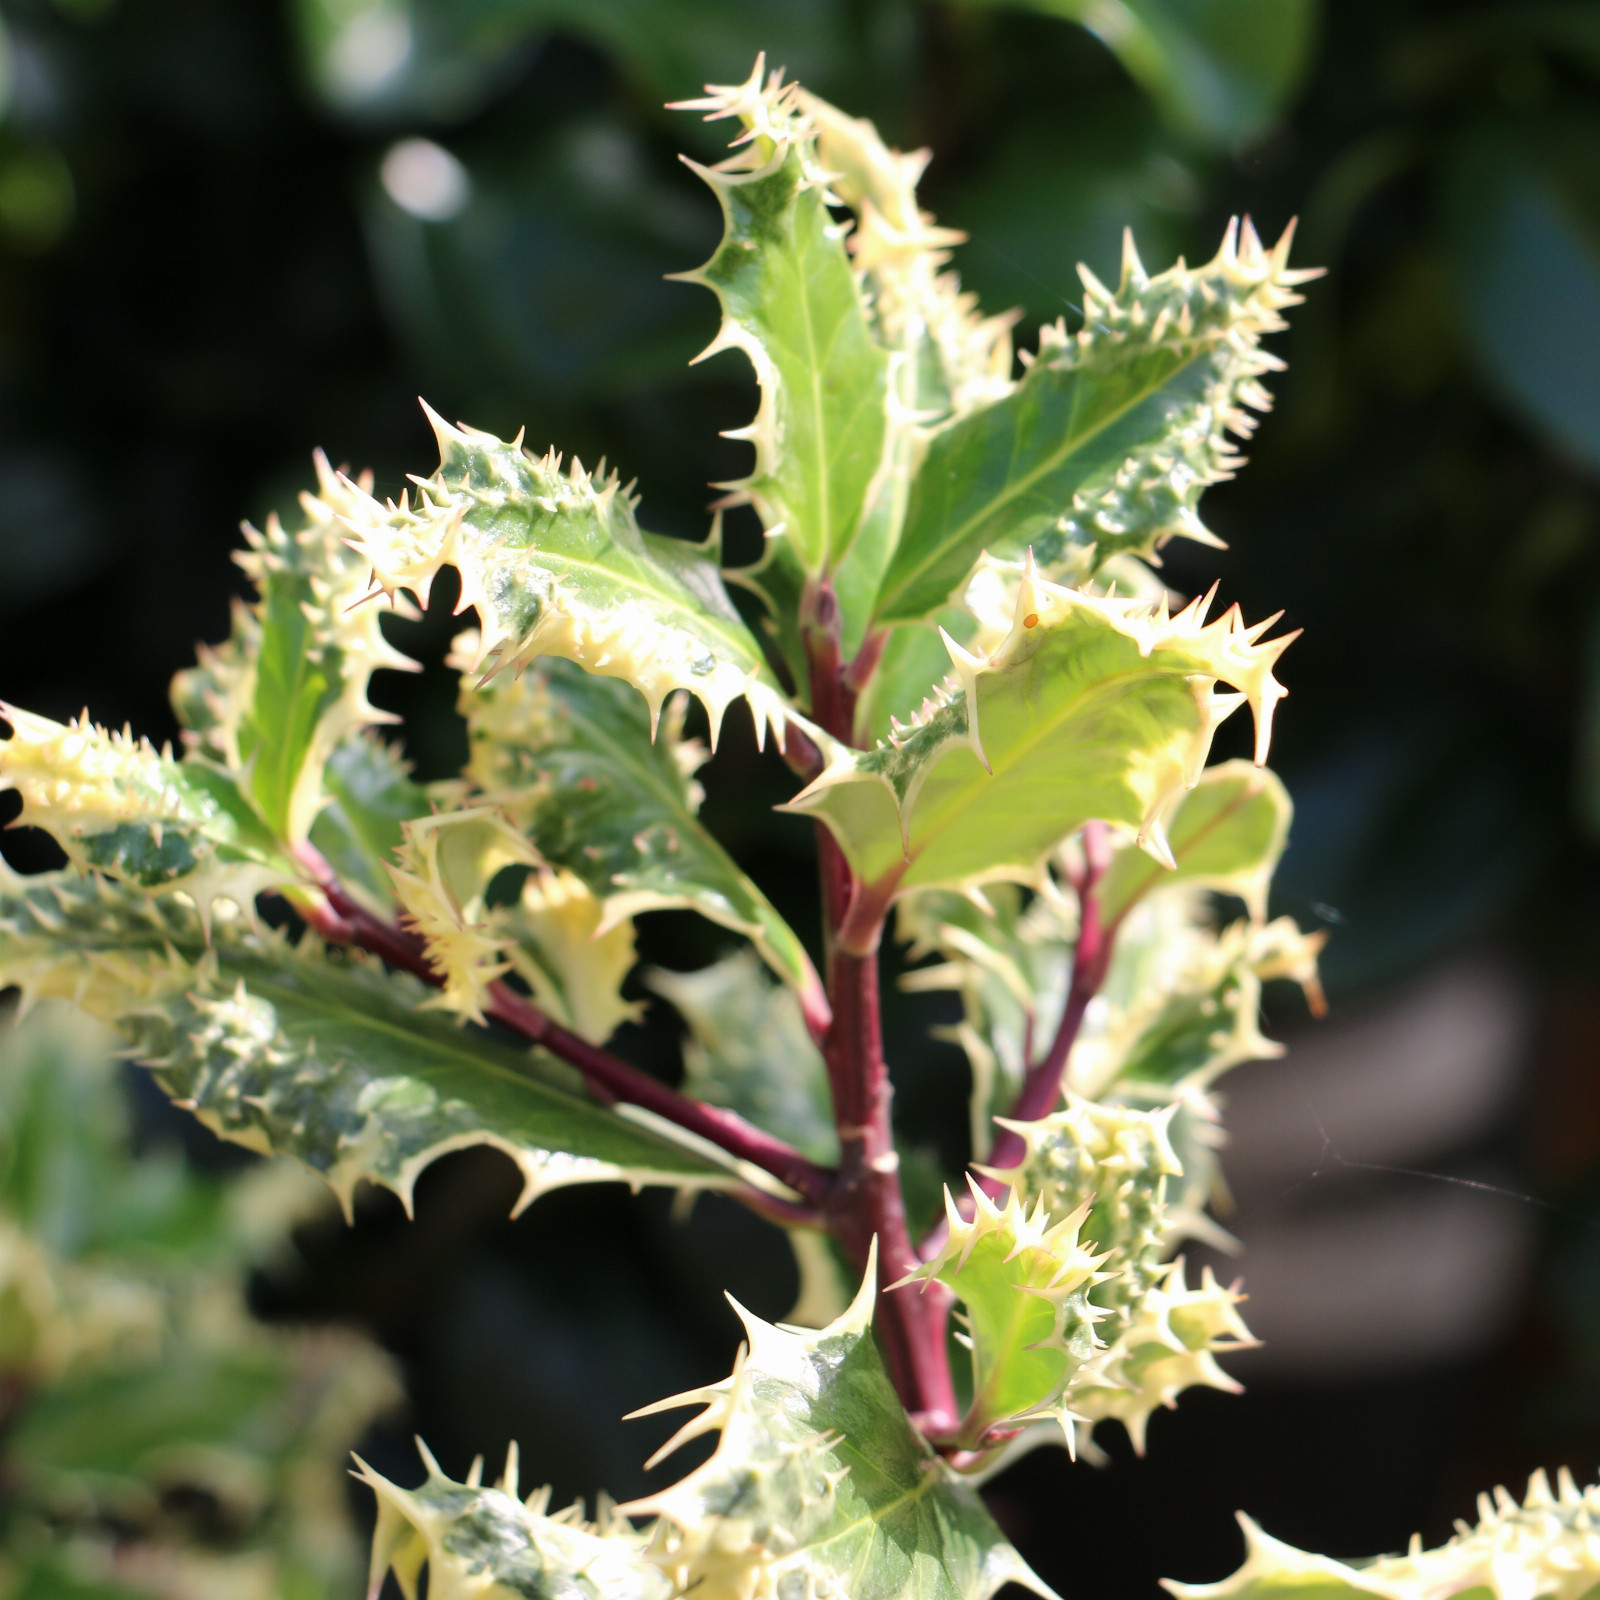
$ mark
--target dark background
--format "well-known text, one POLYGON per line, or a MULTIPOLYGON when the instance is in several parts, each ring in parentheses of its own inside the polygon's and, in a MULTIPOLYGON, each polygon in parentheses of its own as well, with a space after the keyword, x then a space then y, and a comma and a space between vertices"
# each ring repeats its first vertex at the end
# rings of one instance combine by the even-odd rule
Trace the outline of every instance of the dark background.
MULTIPOLYGON (((1151 45, 1123 61, 1071 20, 1072 0, 1012 6, 845 0, 0 0, 0 696, 58 718, 77 712, 170 738, 166 683, 199 641, 225 634, 238 518, 289 505, 318 443, 392 492, 436 460, 414 395, 478 426, 614 461, 640 480, 647 526, 699 538, 711 479, 742 471, 742 448, 716 437, 749 417, 754 388, 739 356, 686 367, 717 326, 711 296, 661 279, 706 257, 718 233, 714 202, 674 152, 714 159, 719 133, 660 104, 746 75, 757 48, 903 146, 932 146, 927 203, 970 236, 956 263, 989 308, 1022 307, 1024 345, 1041 319, 1075 316, 1076 260, 1114 274, 1121 227, 1132 225, 1150 266, 1211 254, 1228 215, 1248 210, 1268 237, 1300 215, 1299 259, 1330 268, 1277 346, 1291 363, 1245 475, 1206 502, 1229 550, 1173 552, 1168 577, 1299 625, 1274 755, 1300 806, 1275 908, 1332 932, 1325 966, 1336 1018, 1377 1018, 1461 958, 1483 963, 1519 997, 1490 1110, 1393 1170, 1365 1171, 1326 1147, 1258 1192, 1243 1218, 1362 1236, 1453 1177, 1471 1180, 1486 1231, 1513 1207, 1521 1240, 1459 1338, 1419 1350, 1374 1334, 1354 1361, 1335 1330, 1251 1378, 1245 1398, 1198 1392, 1153 1425, 1151 1456, 1098 1469, 1040 1452, 995 1484, 993 1505, 1039 1573, 1069 1596, 1151 1596, 1156 1576, 1215 1579, 1237 1561, 1236 1506, 1291 1543, 1346 1556, 1442 1538, 1479 1489, 1563 1461, 1588 1478, 1600 1454, 1600 970, 1595 832, 1600 825, 1600 503, 1600 5, 1280 0, 1137 0, 1151 45), (450 151, 466 181, 452 215, 408 213, 381 176, 396 141, 418 137, 450 151)), ((406 1363, 413 1414, 371 1444, 378 1467, 407 1482, 419 1475, 402 1437, 414 1425, 451 1471, 520 1437, 525 1481, 554 1480, 559 1495, 638 1492, 663 1420, 622 1425, 620 1412, 726 1372, 738 1332, 718 1290, 778 1317, 795 1291, 781 1236, 723 1202, 702 1201, 688 1230, 661 1197, 567 1190, 509 1224, 510 1163, 469 1153, 446 1159, 421 1183, 416 1221, 372 1196, 354 1227, 311 1230, 303 1270, 260 1287, 268 1314, 358 1319, 406 1363)), ((812 929, 806 830, 749 802, 785 797, 785 778, 735 731, 708 778, 707 816, 802 928, 812 929)), ((904 1131, 951 1162, 962 1159, 964 1067, 919 1030, 949 1012, 923 999, 890 1012, 904 1131)), ((439 618, 394 635, 433 666, 420 679, 380 684, 424 778, 445 774, 462 751, 439 618)), ((684 919, 645 919, 645 954, 681 967, 712 957, 721 937, 684 919)), ((657 1017, 629 1047, 670 1075, 672 1029, 657 1017)), ((1274 995, 1268 1023, 1295 1033, 1297 1005, 1274 995)), ((43 865, 37 840, 11 835, 9 858, 43 865)))

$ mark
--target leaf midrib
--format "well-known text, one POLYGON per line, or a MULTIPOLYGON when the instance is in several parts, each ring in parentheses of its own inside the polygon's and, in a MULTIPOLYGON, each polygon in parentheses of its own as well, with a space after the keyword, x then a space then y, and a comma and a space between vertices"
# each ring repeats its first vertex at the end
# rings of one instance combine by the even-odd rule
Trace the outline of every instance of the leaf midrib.
MULTIPOLYGON (((897 587, 883 591, 874 614, 881 617, 891 608, 891 602, 909 591, 924 575, 998 510, 1032 488, 1039 479, 1057 470, 1061 464, 1137 406, 1143 404, 1192 366, 1217 340, 1196 341, 1194 352, 1157 382, 1137 392, 1130 400, 1106 414, 1102 421, 1085 432, 1069 436, 1058 451, 1031 472, 1007 484, 1006 488, 931 548, 921 561, 908 566, 897 587)), ((1045 373, 1061 370, 1051 365, 1038 369, 1045 373)), ((996 402, 997 406, 1008 404, 1010 396, 996 402)), ((1021 387, 1013 393, 1020 399, 1025 391, 1021 387)), ((985 413, 969 413, 973 419, 985 413)))

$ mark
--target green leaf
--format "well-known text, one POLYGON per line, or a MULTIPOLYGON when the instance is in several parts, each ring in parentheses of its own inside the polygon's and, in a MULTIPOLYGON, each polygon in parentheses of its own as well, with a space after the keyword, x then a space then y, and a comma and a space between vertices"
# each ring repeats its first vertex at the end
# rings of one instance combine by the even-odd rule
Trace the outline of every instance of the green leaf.
POLYGON ((346 737, 330 754, 322 776, 328 798, 311 829, 310 841, 333 868, 343 887, 379 915, 392 916, 394 904, 393 882, 387 869, 395 864, 403 836, 403 824, 426 816, 430 810, 426 790, 411 780, 406 766, 392 747, 371 733, 361 732, 346 737))
POLYGON ((1150 94, 1177 129, 1215 145, 1239 144, 1268 130, 1285 108, 1309 65, 1317 15, 1316 0, 1008 0, 1079 23, 1095 34, 1150 94))
POLYGON ((579 1504, 558 1515, 548 1515, 549 1488, 536 1489, 525 1501, 518 1499, 516 1445, 511 1446, 503 1479, 494 1487, 450 1481, 425 1451, 428 1479, 415 1490, 400 1489, 362 1462, 359 1476, 378 1496, 378 1517, 373 1542, 371 1591, 376 1594, 391 1567, 407 1600, 415 1600, 421 1570, 427 1568, 429 1600, 477 1600, 486 1596, 526 1596, 536 1600, 670 1600, 673 1591, 666 1575, 643 1555, 644 1539, 603 1500, 596 1523, 585 1522, 579 1504))
POLYGON ((1478 1498, 1479 1523, 1457 1522, 1457 1532, 1445 1545, 1425 1550, 1417 1537, 1405 1555, 1385 1556, 1353 1565, 1303 1552, 1264 1534, 1246 1515, 1238 1515, 1246 1538, 1247 1560, 1233 1576, 1214 1584, 1186 1584, 1164 1579, 1164 1586, 1179 1600, 1360 1600, 1422 1600, 1427 1597, 1473 1596, 1473 1600, 1513 1600, 1526 1595, 1548 1596, 1552 1600, 1580 1600, 1600 1578, 1600 1563, 1590 1530, 1600 1510, 1600 1487, 1577 1488, 1567 1468, 1560 1469, 1554 1494, 1543 1469, 1533 1474, 1521 1506, 1502 1487, 1478 1498))
POLYGON ((681 974, 654 967, 643 975, 648 986, 674 1006, 690 1030, 684 1045, 685 1092, 700 1100, 730 1108, 825 1166, 837 1163, 839 1152, 825 1063, 792 992, 769 981, 750 952, 741 950, 699 971, 681 974))
POLYGON ((236 1255, 221 1187, 192 1172, 173 1151, 150 1150, 134 1160, 114 1034, 61 1002, 35 1007, 22 1021, 0 1030, 0 1214, 14 1221, 55 1256, 66 1259, 114 1256, 156 1269, 205 1263, 236 1255))
POLYGON ((1591 469, 1600 468, 1600 191, 1593 178, 1600 156, 1600 121, 1586 114, 1519 127, 1493 123, 1471 131, 1458 142, 1445 173, 1446 235, 1468 336, 1483 368, 1526 420, 1591 469))
POLYGON ((1290 638, 1259 642, 1264 625, 1246 628, 1235 608, 1208 626, 1202 601, 1171 617, 1161 604, 1105 599, 1037 579, 1030 571, 1021 581, 1010 634, 984 662, 952 645, 955 673, 942 690, 941 704, 890 741, 864 753, 833 750, 829 767, 788 808, 819 817, 829 825, 875 904, 913 887, 968 885, 995 878, 1033 879, 1047 854, 1089 818, 1131 828, 1158 859, 1168 861, 1164 822, 1202 770, 1215 727, 1245 699, 1256 714, 1258 756, 1265 757, 1272 708, 1282 692, 1270 670, 1290 638), (1218 695, 1219 681, 1240 694, 1218 695))
POLYGON ((715 1454, 676 1486, 620 1509, 631 1515, 658 1517, 649 1555, 672 1579, 674 1593, 788 1593, 790 1585, 848 1594, 855 1600, 985 1600, 1010 1581, 1049 1595, 997 1529, 975 1491, 938 1459, 912 1427, 891 1386, 871 1331, 875 1278, 874 1263, 850 1309, 817 1332, 775 1328, 736 1306, 749 1340, 729 1379, 646 1409, 651 1412, 697 1403, 706 1406, 659 1454, 712 1429, 721 1432, 715 1454))
POLYGON ((439 568, 454 565, 462 577, 459 609, 476 606, 482 627, 474 670, 511 671, 540 654, 562 656, 598 674, 628 681, 644 695, 653 724, 670 693, 684 688, 707 707, 714 742, 727 706, 742 695, 749 699, 758 730, 786 724, 787 706, 756 642, 728 600, 714 560, 702 547, 640 531, 634 516, 635 501, 614 476, 591 477, 575 459, 566 472, 554 452, 540 459, 487 433, 453 428, 429 411, 442 454, 439 471, 418 486, 416 503, 385 506, 366 495, 348 518, 353 541, 372 568, 374 584, 391 596, 408 589, 425 602, 439 568))
POLYGON ((1029 1210, 1014 1187, 999 1207, 970 1179, 973 1216, 965 1220, 946 1190, 947 1237, 943 1249, 904 1281, 944 1283, 960 1301, 972 1358, 972 1403, 963 1424, 962 1439, 967 1448, 980 1448, 990 1426, 1029 1421, 1056 1400, 1095 1348, 1094 1313, 1087 1296, 1096 1281, 1096 1257, 1079 1243, 1088 1206, 1053 1215, 1042 1203, 1029 1210))
POLYGON ((1264 920, 1269 883, 1285 846, 1293 808, 1282 782, 1270 771, 1239 759, 1207 769, 1181 802, 1167 826, 1167 841, 1176 865, 1170 869, 1153 860, 1148 853, 1127 845, 1117 850, 1098 890, 1102 916, 1108 924, 1118 923, 1134 903, 1155 888, 1182 881, 1243 898, 1254 920, 1264 920))
POLYGON ((796 934, 696 817, 701 792, 692 775, 704 759, 703 747, 683 737, 683 704, 669 701, 652 743, 648 708, 624 685, 558 660, 544 660, 517 677, 503 677, 476 691, 466 683, 460 707, 468 718, 469 756, 466 774, 476 790, 524 829, 544 860, 579 877, 603 904, 602 932, 643 911, 686 907, 749 938, 772 969, 788 982, 817 1016, 827 1011, 820 981, 796 934))
POLYGON ((151 891, 185 890, 207 915, 214 901, 225 898, 252 915, 256 893, 299 877, 229 773, 203 759, 176 760, 127 732, 110 734, 82 718, 63 725, 0 702, 0 713, 13 735, 0 743, 0 786, 16 788, 23 804, 16 823, 46 829, 76 866, 96 869, 151 891))
POLYGON ((1227 434, 1247 435, 1255 426, 1247 408, 1266 410, 1271 400, 1258 379, 1282 364, 1259 346, 1262 337, 1285 326, 1279 312, 1299 299, 1291 287, 1312 275, 1288 269, 1289 232, 1268 252, 1248 225, 1230 228, 1214 261, 1194 271, 1180 264, 1149 279, 1128 239, 1120 284, 1113 294, 1083 267, 1085 325, 1071 337, 1061 324, 1046 329, 1025 378, 1005 397, 958 420, 934 437, 912 485, 905 526, 874 609, 879 624, 908 623, 929 617, 956 598, 981 555, 1016 556, 1029 546, 1047 573, 1088 577, 1110 555, 1125 551, 1148 556, 1174 535, 1214 542, 1195 510, 1204 487, 1230 475, 1238 455, 1227 434))
POLYGON ((178 675, 173 687, 173 703, 199 746, 234 773, 272 834, 292 845, 305 840, 326 799, 324 768, 334 750, 358 728, 396 719, 371 707, 366 694, 372 673, 381 668, 416 670, 416 664, 386 643, 372 598, 368 564, 348 547, 343 518, 355 509, 372 485, 368 474, 359 486, 335 473, 319 450, 314 457, 318 490, 302 494, 299 525, 286 528, 274 513, 262 532, 245 525, 248 549, 236 557, 256 587, 256 604, 236 607, 232 636, 222 647, 202 652, 199 667, 178 675))
POLYGON ((754 422, 730 436, 751 441, 757 460, 750 476, 726 487, 755 506, 771 538, 781 535, 809 576, 832 571, 841 565, 860 532, 870 489, 882 466, 887 433, 888 353, 875 341, 837 223, 825 205, 827 175, 817 160, 815 129, 795 86, 764 81, 764 59, 749 79, 739 86, 709 86, 709 97, 683 106, 707 112, 707 120, 738 116, 745 132, 735 155, 714 169, 699 168, 724 210, 725 236, 708 263, 683 278, 714 290, 723 308, 723 325, 704 355, 731 348, 744 349, 755 369, 762 396, 754 422))
POLYGON ((693 1187, 728 1186, 736 1178, 713 1149, 641 1115, 612 1112, 583 1097, 571 1074, 540 1053, 511 1050, 416 1009, 430 994, 420 984, 358 960, 291 947, 278 935, 220 923, 208 952, 196 917, 172 899, 153 900, 109 883, 62 874, 0 880, 0 984, 19 983, 26 997, 65 995, 116 1028, 152 1069, 164 1089, 220 1135, 254 1149, 292 1155, 320 1173, 347 1206, 362 1179, 391 1188, 407 1202, 419 1172, 446 1151, 487 1142, 507 1152, 524 1176, 519 1210, 549 1188, 569 1183, 617 1180, 693 1187))

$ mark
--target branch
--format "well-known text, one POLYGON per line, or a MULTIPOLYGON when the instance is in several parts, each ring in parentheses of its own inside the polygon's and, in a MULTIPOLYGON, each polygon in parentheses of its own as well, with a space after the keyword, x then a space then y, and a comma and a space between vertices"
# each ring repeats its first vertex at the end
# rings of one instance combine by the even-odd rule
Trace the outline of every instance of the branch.
MULTIPOLYGON (((525 998, 498 981, 491 985, 487 1014, 579 1070, 595 1096, 608 1106, 620 1102, 636 1105, 703 1138, 725 1152, 778 1178, 815 1207, 821 1206, 834 1188, 835 1174, 733 1112, 692 1099, 564 1028, 525 998)), ((423 943, 415 934, 377 918, 349 896, 325 862, 306 855, 326 902, 323 906, 298 907, 319 934, 337 943, 358 945, 437 988, 440 981, 426 959, 423 943)))
MULTIPOLYGON (((876 1238, 880 1297, 875 1325, 896 1390, 916 1425, 932 1438, 949 1435, 959 1418, 949 1367, 945 1328, 951 1297, 941 1286, 894 1287, 919 1264, 907 1225, 892 1128, 892 1086, 882 1051, 878 950, 887 904, 865 905, 859 885, 830 830, 819 822, 817 832, 824 921, 827 985, 834 1018, 823 1042, 840 1148, 840 1170, 823 1210, 830 1230, 860 1271, 876 1238)), ((826 582, 803 606, 813 716, 824 731, 852 743, 857 698, 839 650, 839 607, 826 582)))
MULTIPOLYGON (((1084 869, 1074 882, 1080 906, 1079 930, 1067 1000, 1056 1035, 1044 1059, 1031 1067, 1007 1117, 1012 1121, 1030 1122, 1050 1114, 1060 1101, 1062 1077, 1088 1007, 1104 981, 1112 953, 1115 927, 1103 924, 1097 888, 1111 861, 1110 844, 1104 824, 1093 820, 1083 828, 1084 869)), ((1025 1139, 1012 1129, 1002 1129, 992 1148, 987 1167, 1006 1170, 1019 1164, 1026 1150, 1025 1139)), ((1007 1186, 1000 1180, 985 1176, 981 1185, 992 1198, 999 1198, 1007 1186)))

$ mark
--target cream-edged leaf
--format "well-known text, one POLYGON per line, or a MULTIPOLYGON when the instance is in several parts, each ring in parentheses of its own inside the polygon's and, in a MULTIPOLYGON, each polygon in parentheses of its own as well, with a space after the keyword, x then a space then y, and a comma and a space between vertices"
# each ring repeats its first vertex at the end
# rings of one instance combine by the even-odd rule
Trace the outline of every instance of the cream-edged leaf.
POLYGON ((426 790, 411 779, 409 769, 392 746, 364 729, 346 737, 331 753, 322 776, 327 800, 311 828, 310 842, 334 870, 345 890, 379 916, 392 917, 395 909, 394 891, 389 869, 397 864, 405 823, 427 816, 430 809, 426 790))
POLYGON ((177 760, 126 732, 107 732, 83 717, 64 725, 0 702, 0 717, 11 726, 12 737, 0 741, 0 788, 16 788, 23 806, 15 822, 45 829, 77 867, 95 869, 152 892, 185 891, 207 915, 214 900, 226 899, 253 916, 256 893, 300 877, 241 790, 235 775, 204 759, 177 760))
POLYGON ((871 1330, 875 1293, 874 1261, 853 1304, 836 1320, 818 1331, 770 1325, 738 1307, 748 1338, 728 1379, 648 1408, 651 1412, 694 1404, 705 1407, 661 1452, 715 1429, 720 1435, 714 1455, 675 1486, 621 1509, 657 1519, 648 1554, 671 1578, 674 1592, 719 1600, 790 1593, 847 1594, 854 1600, 985 1600, 1009 1581, 1049 1595, 994 1524, 976 1491, 933 1454, 906 1417, 888 1378, 871 1330))
POLYGON ((757 460, 749 477, 723 487, 755 506, 771 538, 783 538, 805 575, 837 570, 860 535, 869 497, 883 461, 888 428, 889 353, 875 340, 844 244, 844 230, 828 213, 827 175, 817 162, 815 127, 799 91, 759 63, 743 86, 708 86, 708 99, 687 103, 711 119, 738 118, 743 130, 732 157, 712 169, 696 168, 714 191, 724 214, 724 238, 707 264, 682 278, 715 290, 723 309, 722 327, 705 354, 736 347, 749 355, 760 387, 760 405, 752 424, 732 435, 754 445, 757 460))
MULTIPOLYGON (((498 678, 477 691, 466 685, 460 705, 468 720, 469 754, 466 775, 473 791, 501 808, 527 833, 543 860, 580 878, 604 906, 604 927, 651 909, 688 908, 750 939, 772 969, 790 983, 814 1016, 826 1016, 821 983, 797 935, 697 818, 700 791, 693 774, 704 759, 704 747, 684 737, 682 699, 669 700, 651 742, 647 709, 626 685, 582 671, 567 661, 534 662, 521 676, 498 678)), ((475 648, 463 639, 457 657, 475 648)))
POLYGON ((1099 1344, 1094 1324, 1101 1314, 1089 1302, 1102 1259, 1080 1241, 1089 1204, 1054 1215, 1042 1201, 1029 1207, 1013 1187, 998 1205, 969 1179, 972 1217, 964 1218, 947 1189, 945 1196, 948 1232, 942 1250, 906 1278, 907 1283, 941 1282, 957 1297, 971 1354, 973 1399, 962 1428, 961 1442, 968 1449, 982 1448, 990 1427, 1016 1426, 1040 1413, 1058 1398, 1099 1344))
POLYGON ((594 1524, 583 1519, 581 1503, 554 1515, 548 1513, 549 1489, 534 1490, 525 1500, 518 1497, 516 1447, 512 1448, 502 1480, 492 1487, 449 1480, 425 1452, 428 1478, 414 1490, 401 1489, 360 1461, 358 1477, 376 1493, 378 1510, 372 1553, 371 1593, 376 1594, 391 1570, 406 1600, 417 1600, 419 1576, 426 1570, 428 1600, 669 1600, 674 1593, 664 1573, 643 1556, 644 1539, 605 1507, 594 1524))
POLYGON ((1166 827, 1167 841, 1175 866, 1170 869, 1130 844, 1116 850, 1098 889, 1103 920, 1117 923, 1134 903, 1152 890, 1180 881, 1240 897, 1256 921, 1265 919, 1267 890, 1286 843, 1293 807, 1285 787, 1273 773, 1240 759, 1209 767, 1182 800, 1166 827))
POLYGON ((273 833, 293 845, 305 840, 327 798, 323 769, 337 746, 360 728, 396 719, 373 708, 367 696, 371 675, 380 668, 416 670, 416 664, 389 645, 381 629, 381 610, 370 603, 369 565, 346 544, 344 517, 357 508, 372 485, 368 474, 357 484, 335 473, 319 450, 314 458, 318 489, 300 496, 301 517, 287 528, 274 513, 261 531, 245 525, 247 548, 235 557, 257 591, 254 605, 236 607, 231 639, 214 650, 202 649, 199 666, 177 676, 171 696, 193 744, 238 774, 241 786, 273 833))
POLYGON ((1247 701, 1255 714, 1257 758, 1265 759, 1273 708, 1283 692, 1271 669, 1292 636, 1261 642, 1262 626, 1246 627, 1235 608, 1208 625, 1204 600, 1170 616, 1165 604, 1103 598, 1047 582, 1028 571, 1019 585, 1011 632, 985 660, 952 645, 954 668, 934 708, 869 752, 834 751, 829 766, 789 807, 825 821, 876 900, 913 888, 1036 878, 1045 857, 1086 821, 1097 818, 1132 830, 1151 853, 1170 865, 1164 822, 1202 773, 1215 729, 1229 713, 1247 701))
POLYGON ((1353 1565, 1300 1551, 1267 1535, 1241 1513, 1248 1558, 1233 1576, 1212 1584, 1185 1584, 1165 1579, 1165 1587, 1180 1600, 1302 1600, 1311 1595, 1336 1600, 1373 1596, 1380 1600, 1445 1600, 1468 1593, 1494 1600, 1578 1600, 1600 1582, 1600 1553, 1592 1532, 1600 1511, 1600 1487, 1577 1488, 1568 1469, 1562 1468, 1553 1492, 1544 1471, 1534 1473, 1521 1505, 1502 1488, 1478 1498, 1479 1523, 1457 1522, 1457 1533, 1442 1546, 1425 1550, 1416 1536, 1406 1554, 1385 1556, 1353 1565))
POLYGON ((1087 579, 1114 552, 1150 555, 1170 536, 1214 542, 1195 509, 1204 487, 1229 476, 1239 459, 1228 434, 1247 435, 1270 400, 1259 377, 1283 364, 1260 347, 1260 338, 1283 327, 1280 311, 1299 300, 1292 287, 1310 275, 1287 268, 1290 233, 1266 251, 1248 224, 1230 227, 1216 258, 1197 270, 1180 263, 1151 279, 1127 244, 1121 283, 1113 293, 1083 267, 1085 323, 1070 337, 1061 324, 1045 329, 1023 381, 1003 397, 953 423, 932 439, 911 489, 904 527, 874 610, 877 623, 889 625, 922 620, 955 598, 982 553, 1015 557, 1031 544, 1042 567, 1056 575, 1087 579))
POLYGON ((492 1144, 509 1154, 525 1180, 518 1208, 562 1184, 613 1180, 680 1187, 728 1186, 736 1175, 718 1151, 656 1120, 607 1110, 586 1097, 573 1072, 539 1052, 507 1048, 418 1009, 430 992, 410 977, 386 974, 368 961, 291 945, 279 935, 218 921, 209 950, 194 912, 171 897, 154 899, 105 880, 63 874, 0 879, 0 985, 20 983, 26 998, 66 997, 116 1029, 170 1095, 223 1137, 259 1151, 292 1155, 322 1175, 346 1205, 363 1179, 392 1189, 408 1202, 417 1175, 442 1153, 469 1145, 492 1144))
POLYGON ((654 721, 671 692, 683 688, 706 705, 714 740, 728 705, 747 696, 759 730, 786 725, 787 705, 757 643, 726 596, 712 551, 639 529, 634 498, 613 475, 589 475, 575 459, 565 471, 555 452, 541 457, 478 430, 452 427, 430 412, 442 455, 439 470, 396 506, 359 494, 343 519, 354 547, 370 566, 374 592, 410 591, 425 603, 439 569, 453 565, 462 578, 459 608, 476 607, 481 625, 474 671, 508 671, 540 655, 564 656, 592 672, 630 682, 644 697, 654 721))

